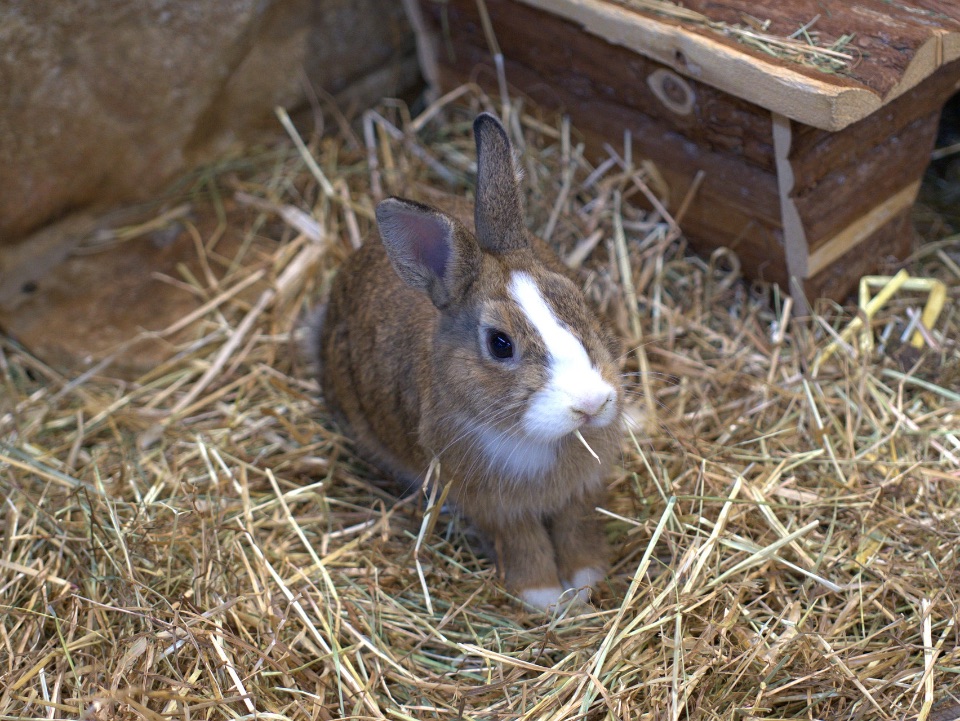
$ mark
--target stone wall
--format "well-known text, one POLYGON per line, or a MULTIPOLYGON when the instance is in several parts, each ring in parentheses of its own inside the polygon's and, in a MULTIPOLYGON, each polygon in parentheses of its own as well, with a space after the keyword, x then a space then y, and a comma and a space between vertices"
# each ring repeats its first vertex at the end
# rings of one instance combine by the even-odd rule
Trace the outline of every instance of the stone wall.
POLYGON ((181 173, 258 137, 265 129, 280 130, 272 109, 277 105, 293 108, 306 104, 306 86, 361 109, 384 96, 399 94, 419 83, 413 39, 399 0, 148 0, 132 3, 122 0, 8 0, 0 5, 0 296, 10 297, 11 289, 34 281, 69 252, 71 238, 90 230, 98 215, 109 208, 150 197, 181 173))

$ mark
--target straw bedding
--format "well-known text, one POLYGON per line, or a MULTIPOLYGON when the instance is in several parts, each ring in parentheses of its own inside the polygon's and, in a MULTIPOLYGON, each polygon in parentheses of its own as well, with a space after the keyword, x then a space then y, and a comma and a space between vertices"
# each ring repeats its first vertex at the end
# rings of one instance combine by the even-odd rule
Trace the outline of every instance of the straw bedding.
POLYGON ((372 231, 372 208, 381 194, 400 193, 436 202, 436 188, 457 197, 469 194, 473 151, 469 125, 476 111, 495 107, 477 89, 466 86, 413 120, 395 103, 368 115, 363 135, 331 134, 306 148, 283 142, 257 172, 220 174, 215 192, 192 200, 198 207, 217 208, 250 242, 229 259, 202 243, 209 277, 191 280, 205 299, 190 341, 171 347, 169 361, 132 382, 111 379, 109 366, 87 376, 61 375, 7 339, 0 342, 0 718, 539 719, 924 719, 960 694, 957 616, 960 608, 960 317, 960 239, 927 244, 906 266, 911 274, 946 282, 949 299, 921 351, 900 340, 919 294, 900 293, 871 320, 878 339, 873 353, 857 352, 854 335, 819 365, 817 358, 855 316, 855 309, 821 305, 813 318, 798 317, 784 296, 742 281, 730 253, 703 260, 689 254, 674 220, 658 210, 657 168, 621 154, 596 167, 584 160, 575 129, 516 104, 509 109, 509 129, 521 147, 531 225, 580 270, 588 293, 615 321, 626 341, 625 371, 631 390, 622 457, 604 512, 615 564, 589 615, 549 618, 525 611, 507 594, 465 525, 422 495, 399 500, 329 421, 301 347, 303 319, 353 245, 372 231))

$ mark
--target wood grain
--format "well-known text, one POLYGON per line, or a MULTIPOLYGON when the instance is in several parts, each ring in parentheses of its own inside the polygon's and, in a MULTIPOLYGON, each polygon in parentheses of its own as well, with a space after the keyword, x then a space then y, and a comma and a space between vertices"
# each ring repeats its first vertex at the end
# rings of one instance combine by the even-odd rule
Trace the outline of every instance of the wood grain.
MULTIPOLYGON (((913 243, 909 207, 932 148, 942 105, 960 85, 960 59, 948 64, 877 111, 835 132, 811 126, 710 86, 709 71, 686 46, 659 62, 674 40, 689 41, 689 33, 678 26, 664 43, 636 50, 637 36, 625 37, 637 29, 610 0, 484 0, 512 87, 542 107, 568 114, 585 141, 588 157, 596 161, 606 157, 605 142, 621 151, 625 129, 632 137, 634 156, 654 160, 669 189, 668 207, 675 211, 699 170, 705 177, 683 221, 684 232, 701 254, 725 246, 737 252, 748 275, 789 287, 790 275, 800 278, 811 297, 824 293, 840 300, 864 273, 874 272, 883 258, 903 257, 913 243), (650 84, 650 76, 675 77, 679 67, 693 100, 688 103, 665 103, 650 84), (558 9, 575 7, 581 14, 604 8, 606 20, 584 32, 582 18, 565 19, 558 9), (779 122, 780 144, 775 153, 774 118, 779 122)), ((475 0, 420 0, 438 40, 443 83, 448 88, 471 78, 495 93, 496 75, 475 0)), ((899 7, 891 17, 892 28, 906 27, 896 53, 884 55, 887 71, 921 45, 923 37, 955 22, 950 16, 920 21, 899 7)), ((822 32, 843 26, 850 13, 875 12, 877 0, 849 3, 836 13, 830 0, 816 0, 815 6, 831 18, 822 32)), ((693 1, 687 6, 705 12, 747 13, 747 0, 693 1)), ((781 31, 789 20, 788 6, 799 12, 813 7, 812 0, 789 0, 772 11, 781 31)), ((854 79, 831 78, 832 89, 818 96, 822 109, 837 101, 836 88, 867 87, 854 79)), ((726 57, 712 57, 713 69, 723 66, 726 57)), ((871 82, 880 88, 886 75, 878 74, 871 82)), ((756 77, 747 73, 737 81, 748 84, 756 77)), ((743 54, 753 66, 761 62, 743 54)))
MULTIPOLYGON (((695 96, 694 112, 685 116, 674 113, 659 100, 646 80, 655 70, 667 68, 622 46, 610 44, 582 30, 575 24, 518 2, 506 0, 485 0, 497 40, 507 60, 513 64, 536 70, 537 82, 562 91, 570 106, 600 98, 612 100, 623 106, 640 112, 703 145, 706 150, 740 155, 748 162, 772 171, 772 139, 768 114, 760 108, 695 80, 687 80, 695 96)), ((424 7, 438 25, 442 23, 449 28, 448 40, 456 55, 443 59, 465 70, 479 63, 490 63, 490 55, 482 29, 475 0, 454 0, 441 4, 425 2, 424 7), (469 52, 470 58, 458 57, 469 52)))
POLYGON ((844 165, 857 161, 857 156, 892 137, 902 137, 912 131, 907 127, 921 117, 940 113, 944 102, 960 89, 960 61, 953 61, 938 73, 884 107, 882 111, 837 132, 831 132, 794 123, 791 160, 799 189, 814 186, 827 174, 844 165))
MULTIPOLYGON (((737 252, 753 277, 785 284, 787 280, 780 227, 780 203, 771 150, 767 169, 745 162, 739 153, 727 151, 718 144, 697 143, 681 134, 670 124, 638 110, 600 96, 579 92, 576 83, 544 83, 539 73, 515 61, 512 46, 498 31, 498 40, 505 55, 506 76, 513 87, 542 107, 568 114, 585 142, 587 156, 596 162, 608 157, 604 145, 609 143, 621 153, 624 130, 629 128, 633 143, 633 156, 653 160, 670 189, 668 208, 674 211, 685 196, 698 170, 704 170, 705 177, 684 219, 684 231, 699 252, 708 253, 718 247, 729 247, 737 252)), ((456 56, 442 65, 441 76, 445 90, 470 78, 493 92, 496 88, 495 70, 488 51, 471 43, 456 42, 456 56)))
POLYGON ((826 297, 840 300, 850 292, 862 276, 878 272, 885 273, 892 271, 902 258, 910 254, 916 244, 916 235, 911 222, 911 212, 909 208, 898 214, 865 241, 841 256, 833 263, 803 283, 808 298, 826 297))
POLYGON ((940 64, 956 59, 952 36, 960 36, 960 5, 955 2, 890 2, 883 0, 828 1, 818 0, 781 0, 775 3, 758 3, 753 0, 686 0, 684 6, 716 20, 731 24, 741 23, 746 15, 769 22, 768 32, 773 35, 786 37, 816 18, 811 30, 818 35, 819 44, 829 46, 842 36, 852 34, 854 38, 847 48, 862 59, 843 76, 869 88, 885 99, 911 74, 919 74, 918 81, 932 74, 940 64), (949 48, 941 48, 943 56, 937 57, 938 47, 948 39, 949 48))
POLYGON ((939 118, 938 112, 916 120, 898 133, 873 146, 860 146, 846 158, 837 157, 831 171, 810 185, 794 187, 793 198, 802 219, 811 253, 875 206, 920 178, 926 168, 935 140, 939 118))
POLYGON ((808 254, 806 275, 814 275, 836 262, 849 251, 869 240, 877 231, 902 212, 911 208, 917 196, 921 181, 916 180, 890 197, 886 198, 872 208, 861 214, 850 224, 831 238, 822 239, 814 250, 808 254))
POLYGON ((802 123, 827 130, 838 130, 867 116, 934 73, 942 65, 960 57, 960 3, 915 2, 796 0, 759 4, 750 0, 692 0, 684 5, 718 22, 741 23, 745 15, 770 21, 769 33, 788 36, 819 15, 815 28, 825 43, 845 34, 854 34, 853 51, 860 58, 843 74, 828 73, 805 65, 776 58, 704 27, 637 10, 626 0, 521 0, 576 23, 593 34, 669 66, 683 74, 802 123))

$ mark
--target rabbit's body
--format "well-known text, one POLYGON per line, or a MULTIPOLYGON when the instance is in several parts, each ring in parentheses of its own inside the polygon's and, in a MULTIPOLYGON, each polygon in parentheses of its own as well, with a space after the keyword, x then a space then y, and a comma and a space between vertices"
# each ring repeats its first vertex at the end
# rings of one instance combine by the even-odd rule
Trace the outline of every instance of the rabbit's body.
POLYGON ((382 243, 368 242, 344 263, 333 285, 320 336, 321 380, 327 403, 348 426, 360 447, 388 471, 412 484, 422 481, 433 458, 439 458, 442 482, 451 484, 448 498, 492 541, 506 581, 528 602, 543 608, 556 603, 564 589, 593 585, 604 576, 607 550, 592 508, 603 498, 604 481, 618 452, 621 393, 616 366, 617 344, 591 313, 554 253, 524 231, 509 145, 500 125, 490 115, 477 119, 479 176, 478 180, 477 237, 450 216, 409 201, 389 199, 377 207, 382 243), (601 460, 597 461, 574 434, 577 429, 601 460))

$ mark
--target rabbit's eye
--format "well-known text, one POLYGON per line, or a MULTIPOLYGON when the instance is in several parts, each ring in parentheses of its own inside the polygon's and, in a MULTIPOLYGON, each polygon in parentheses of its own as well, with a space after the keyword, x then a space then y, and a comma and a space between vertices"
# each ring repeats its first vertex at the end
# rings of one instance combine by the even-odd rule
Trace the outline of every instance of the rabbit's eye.
POLYGON ((489 351, 494 358, 501 360, 510 359, 513 355, 513 343, 510 337, 504 332, 497 330, 489 330, 487 338, 487 343, 489 351))

